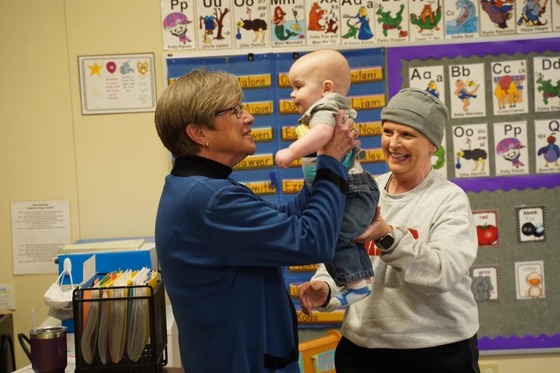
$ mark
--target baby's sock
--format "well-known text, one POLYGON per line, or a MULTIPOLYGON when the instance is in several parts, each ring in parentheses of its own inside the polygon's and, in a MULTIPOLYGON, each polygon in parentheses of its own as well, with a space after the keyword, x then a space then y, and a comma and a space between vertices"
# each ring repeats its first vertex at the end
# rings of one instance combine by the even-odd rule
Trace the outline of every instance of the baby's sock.
POLYGON ((320 311, 325 312, 330 312, 338 308, 342 307, 346 307, 351 304, 368 296, 371 292, 372 287, 371 279, 365 279, 359 281, 347 284, 343 290, 335 294, 330 300, 329 304, 325 307, 319 309, 320 311))

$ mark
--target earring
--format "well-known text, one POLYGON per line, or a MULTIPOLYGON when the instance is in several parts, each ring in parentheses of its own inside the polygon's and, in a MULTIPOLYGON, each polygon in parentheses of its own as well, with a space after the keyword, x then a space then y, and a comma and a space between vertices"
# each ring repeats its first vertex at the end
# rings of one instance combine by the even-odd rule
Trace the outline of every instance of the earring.
POLYGON ((209 146, 209 143, 207 142, 205 142, 204 146, 207 150, 209 146))

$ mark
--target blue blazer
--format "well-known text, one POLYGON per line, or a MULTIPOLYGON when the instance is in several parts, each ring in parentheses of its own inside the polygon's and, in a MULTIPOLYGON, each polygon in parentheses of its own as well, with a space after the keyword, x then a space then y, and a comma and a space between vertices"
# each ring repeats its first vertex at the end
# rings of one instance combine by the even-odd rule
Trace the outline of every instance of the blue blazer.
POLYGON ((275 205, 254 194, 250 189, 229 177, 231 168, 200 157, 178 158, 172 172, 166 179, 156 216, 155 239, 157 252, 165 285, 179 330, 179 343, 182 362, 187 373, 299 372, 298 359, 297 323, 293 306, 286 289, 282 271, 282 266, 311 264, 331 261, 342 220, 346 194, 341 192, 347 180, 347 169, 334 158, 324 155, 318 157, 318 169, 323 169, 322 177, 318 176, 312 188, 304 187, 289 203, 275 205))

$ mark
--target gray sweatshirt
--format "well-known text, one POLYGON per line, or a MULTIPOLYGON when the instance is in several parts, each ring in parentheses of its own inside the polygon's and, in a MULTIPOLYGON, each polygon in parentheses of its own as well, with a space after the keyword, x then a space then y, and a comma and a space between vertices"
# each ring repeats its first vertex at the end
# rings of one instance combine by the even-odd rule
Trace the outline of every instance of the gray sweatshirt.
MULTIPOLYGON (((381 214, 385 221, 393 226, 394 244, 379 257, 371 256, 375 273, 372 295, 349 306, 345 316, 341 331, 343 335, 357 345, 368 348, 391 348, 400 349, 432 347, 468 339, 478 331, 479 326, 477 305, 470 288, 469 270, 477 255, 478 245, 475 225, 468 198, 464 191, 432 170, 423 182, 414 189, 404 194, 392 195, 384 190, 391 173, 384 174, 376 178, 381 192, 380 202, 381 214), (416 230, 418 238, 414 238, 410 230, 416 230)), ((337 287, 321 265, 312 279, 326 281, 334 292, 337 287)))

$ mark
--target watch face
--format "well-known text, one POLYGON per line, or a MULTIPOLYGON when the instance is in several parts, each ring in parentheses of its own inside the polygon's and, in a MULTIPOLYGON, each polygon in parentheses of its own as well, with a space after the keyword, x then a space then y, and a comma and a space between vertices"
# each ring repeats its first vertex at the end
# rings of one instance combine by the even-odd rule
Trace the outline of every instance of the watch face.
POLYGON ((377 245, 381 247, 383 249, 387 249, 391 247, 394 242, 394 240, 393 236, 389 235, 387 235, 382 238, 382 239, 378 241, 377 245))

